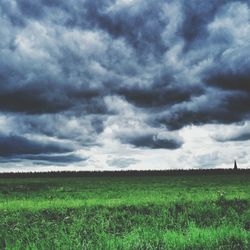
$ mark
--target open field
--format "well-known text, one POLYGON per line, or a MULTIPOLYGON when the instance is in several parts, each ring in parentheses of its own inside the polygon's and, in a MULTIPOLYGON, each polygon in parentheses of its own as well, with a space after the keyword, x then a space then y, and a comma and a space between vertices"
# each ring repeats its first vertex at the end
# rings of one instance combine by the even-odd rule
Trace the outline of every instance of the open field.
POLYGON ((0 249, 250 249, 250 175, 249 171, 245 173, 240 173, 187 176, 115 176, 48 178, 0 178, 0 249))

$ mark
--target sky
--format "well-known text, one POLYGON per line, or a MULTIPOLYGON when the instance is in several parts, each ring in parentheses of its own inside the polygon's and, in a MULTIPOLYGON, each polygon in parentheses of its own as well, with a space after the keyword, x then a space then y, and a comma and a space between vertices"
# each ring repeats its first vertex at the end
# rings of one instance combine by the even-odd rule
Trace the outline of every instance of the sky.
POLYGON ((0 172, 13 171, 83 170, 119 170, 213 168, 232 168, 235 158, 239 167, 248 168, 250 164, 250 1, 216 0, 205 1, 200 0, 56 0, 0 0, 0 172))

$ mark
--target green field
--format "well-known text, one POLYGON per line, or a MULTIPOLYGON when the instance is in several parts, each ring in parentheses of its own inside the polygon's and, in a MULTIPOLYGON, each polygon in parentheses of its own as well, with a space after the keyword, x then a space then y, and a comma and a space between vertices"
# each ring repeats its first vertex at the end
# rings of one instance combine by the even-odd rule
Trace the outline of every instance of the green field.
POLYGON ((249 174, 212 175, 202 176, 182 176, 102 177, 48 178, 0 179, 0 249, 139 249, 250 249, 250 178, 249 174))

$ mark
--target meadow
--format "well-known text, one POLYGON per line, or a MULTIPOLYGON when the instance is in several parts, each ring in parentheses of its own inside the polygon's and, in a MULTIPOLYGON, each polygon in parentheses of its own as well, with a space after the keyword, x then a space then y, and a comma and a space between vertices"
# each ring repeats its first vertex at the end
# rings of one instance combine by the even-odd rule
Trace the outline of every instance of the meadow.
POLYGON ((178 176, 107 176, 36 178, 0 178, 0 249, 94 249, 233 249, 250 249, 250 173, 233 173, 227 174, 213 174, 178 176))

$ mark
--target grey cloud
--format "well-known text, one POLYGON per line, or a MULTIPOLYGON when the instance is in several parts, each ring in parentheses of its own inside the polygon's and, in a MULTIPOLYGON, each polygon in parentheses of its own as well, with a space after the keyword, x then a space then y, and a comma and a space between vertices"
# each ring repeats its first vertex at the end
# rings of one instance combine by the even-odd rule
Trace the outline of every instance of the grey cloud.
POLYGON ((217 141, 221 142, 234 141, 245 141, 250 140, 250 127, 248 122, 244 122, 243 124, 234 124, 230 126, 227 127, 229 128, 220 129, 214 133, 211 137, 217 141))
POLYGON ((40 2, 38 1, 23 0, 18 0, 20 1, 17 1, 18 6, 22 14, 28 17, 31 17, 37 19, 43 16, 44 10, 44 9, 40 2))
POLYGON ((108 165, 112 167, 125 168, 130 167, 128 166, 133 165, 139 162, 140 161, 133 158, 113 158, 115 159, 108 160, 106 161, 108 165))
POLYGON ((61 145, 51 142, 41 142, 33 140, 28 139, 22 136, 11 135, 5 136, 7 135, 1 135, 0 138, 0 156, 5 156, 10 157, 8 156, 26 155, 31 154, 35 155, 45 153, 64 153, 73 151, 74 150, 70 147, 65 145, 59 144, 61 145))
POLYGON ((197 166, 200 168, 213 168, 217 166, 215 165, 219 165, 218 164, 223 162, 223 159, 219 157, 219 156, 218 152, 212 152, 212 153, 197 155, 199 156, 193 157, 195 158, 195 162, 197 162, 197 166))

